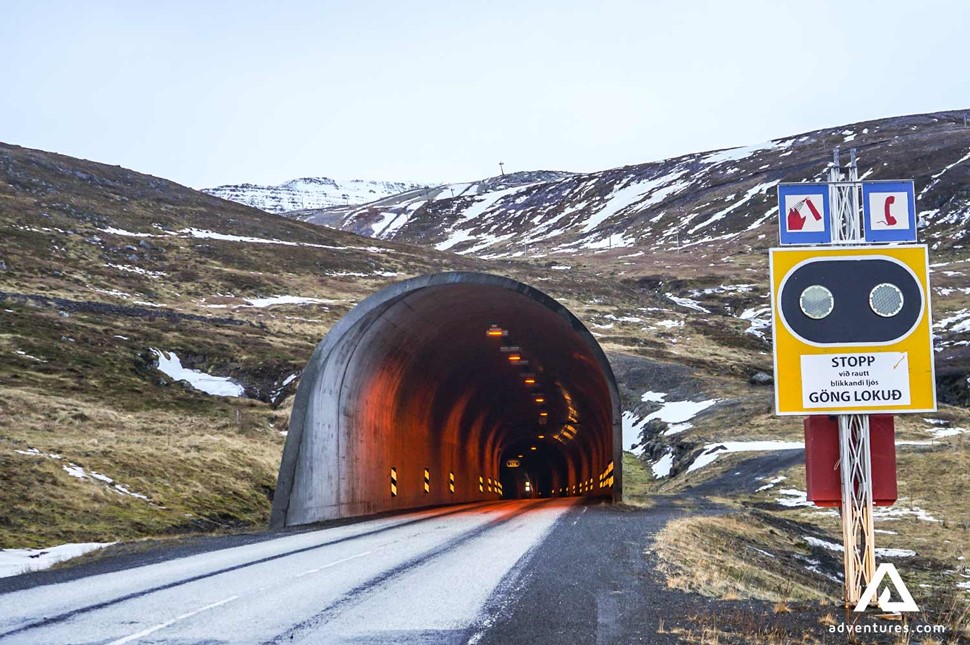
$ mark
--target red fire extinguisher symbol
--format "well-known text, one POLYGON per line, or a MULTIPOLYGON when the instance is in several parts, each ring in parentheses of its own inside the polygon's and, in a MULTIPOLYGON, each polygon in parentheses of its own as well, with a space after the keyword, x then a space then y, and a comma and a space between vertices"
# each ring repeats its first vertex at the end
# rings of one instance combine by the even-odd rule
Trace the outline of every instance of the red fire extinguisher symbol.
MULTIPOLYGON (((787 227, 789 231, 798 231, 803 230, 807 217, 800 213, 800 209, 803 204, 807 206, 812 216, 817 222, 823 218, 809 197, 799 202, 787 212, 787 227)), ((887 207, 887 215, 888 213, 888 205, 887 207)))

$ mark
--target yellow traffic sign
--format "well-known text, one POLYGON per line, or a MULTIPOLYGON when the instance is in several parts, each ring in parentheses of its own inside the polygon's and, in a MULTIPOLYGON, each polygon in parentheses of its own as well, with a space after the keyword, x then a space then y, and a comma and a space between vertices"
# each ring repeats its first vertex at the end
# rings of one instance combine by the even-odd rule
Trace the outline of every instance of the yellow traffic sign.
POLYGON ((770 253, 776 413, 780 415, 931 412, 937 409, 932 341, 928 256, 926 245, 892 246, 821 247, 772 249, 770 253))

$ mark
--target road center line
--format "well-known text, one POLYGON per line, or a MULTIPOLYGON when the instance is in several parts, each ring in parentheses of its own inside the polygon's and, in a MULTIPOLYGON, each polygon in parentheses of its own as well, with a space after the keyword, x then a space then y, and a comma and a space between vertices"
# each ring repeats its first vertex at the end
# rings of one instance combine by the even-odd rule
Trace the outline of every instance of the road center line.
POLYGON ((203 612, 226 604, 238 598, 238 596, 233 596, 217 602, 187 613, 181 615, 171 620, 156 625, 139 632, 108 643, 108 645, 121 645, 138 639, 153 633, 203 612))
POLYGON ((293 578, 298 578, 321 571, 322 570, 328 568, 374 553, 374 550, 371 550, 341 559, 294 575, 293 578))

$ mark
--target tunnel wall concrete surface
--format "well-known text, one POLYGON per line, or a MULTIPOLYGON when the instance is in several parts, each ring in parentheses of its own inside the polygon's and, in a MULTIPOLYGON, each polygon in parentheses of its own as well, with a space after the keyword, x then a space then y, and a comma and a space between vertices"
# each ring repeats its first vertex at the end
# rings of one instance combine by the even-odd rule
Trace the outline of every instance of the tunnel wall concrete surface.
POLYGON ((298 385, 273 502, 271 524, 274 528, 389 511, 523 495, 540 496, 597 495, 618 499, 622 491, 622 442, 620 400, 614 375, 602 349, 584 325, 560 303, 532 287, 504 277, 467 271, 426 275, 392 285, 365 299, 338 322, 315 349, 298 385), (502 480, 516 482, 516 491, 502 491, 502 480), (519 461, 521 469, 510 475, 509 460, 519 461), (498 328, 504 335, 485 333, 498 328))

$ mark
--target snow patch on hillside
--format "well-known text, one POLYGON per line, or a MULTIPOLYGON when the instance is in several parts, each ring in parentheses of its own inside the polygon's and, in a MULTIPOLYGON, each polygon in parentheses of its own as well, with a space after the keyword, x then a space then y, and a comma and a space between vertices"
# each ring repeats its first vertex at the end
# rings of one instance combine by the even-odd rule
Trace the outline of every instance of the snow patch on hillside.
POLYGON ((580 246, 580 248, 595 250, 600 249, 607 249, 628 247, 634 245, 636 240, 626 237, 621 233, 609 235, 601 239, 590 241, 584 241, 580 246))
POLYGON ((775 180, 765 183, 759 184, 748 190, 744 197, 725 208, 712 214, 689 230, 688 233, 693 233, 714 223, 723 219, 729 214, 744 205, 757 195, 763 194, 778 184, 779 180, 775 180))
POLYGON ((709 153, 702 158, 700 162, 710 165, 715 165, 727 162, 734 162, 743 160, 758 153, 773 150, 783 150, 793 144, 792 140, 773 142, 772 141, 751 145, 717 151, 709 153))
POLYGON ((970 332, 970 309, 963 309, 947 317, 940 320, 933 325, 934 329, 940 331, 947 331, 951 333, 965 333, 970 332))
POLYGON ((73 463, 69 463, 61 467, 65 472, 72 477, 83 480, 90 479, 108 485, 115 492, 128 496, 144 500, 149 500, 146 495, 132 491, 128 487, 117 482, 111 477, 95 471, 89 471, 84 468, 73 463))
POLYGON ((791 442, 771 440, 763 441, 734 441, 709 444, 705 445, 701 452, 690 466, 687 472, 692 472, 711 464, 722 454, 728 454, 736 452, 769 452, 785 450, 804 449, 804 442, 791 442))
POLYGON ((703 313, 712 313, 707 309, 705 308, 698 302, 689 298, 676 296, 668 293, 669 294, 665 294, 667 298, 676 304, 689 309, 703 313))
MULTIPOLYGON (((809 545, 835 552, 844 552, 844 545, 817 538, 810 536, 804 536, 803 538, 809 545)), ((909 557, 914 557, 917 552, 907 549, 875 548, 875 556, 890 558, 909 557)))
MULTIPOLYGON (((109 229, 98 229, 103 233, 123 236, 156 238, 177 237, 184 237, 198 239, 209 239, 229 242, 278 245, 296 247, 303 247, 343 251, 362 251, 372 253, 383 253, 386 249, 375 246, 348 246, 328 245, 306 242, 299 242, 270 238, 264 238, 221 233, 205 229, 186 228, 177 232, 166 231, 156 234, 134 232, 113 228, 109 229)), ((130 267, 126 265, 107 265, 120 270, 138 273, 158 277, 166 275, 160 272, 152 272, 136 267, 130 267)))
POLYGON ((264 308, 276 305, 295 305, 318 304, 333 304, 337 301, 309 297, 305 297, 281 295, 262 298, 243 298, 249 306, 257 308, 264 308))
POLYGON ((448 239, 435 245, 436 250, 441 251, 445 251, 463 242, 476 239, 473 231, 469 230, 461 230, 457 231, 454 231, 448 239))
POLYGON ((244 387, 230 378, 214 376, 195 370, 184 368, 178 356, 173 352, 166 352, 151 348, 151 352, 156 355, 158 362, 157 369, 176 381, 184 381, 196 389, 208 394, 216 396, 235 397, 242 397, 244 393, 244 387))
POLYGON ((770 327, 772 322, 770 305, 750 308, 744 310, 739 316, 740 319, 748 322, 749 326, 744 332, 755 336, 763 340, 767 340, 765 331, 770 327))
POLYGON ((643 453, 643 446, 636 445, 640 443, 640 433, 646 421, 631 411, 624 411, 621 418, 623 450, 629 451, 638 456, 643 453))
POLYGON ((603 206, 588 218, 580 232, 587 233, 595 228, 612 216, 640 201, 652 192, 667 185, 667 190, 663 191, 657 202, 662 201, 666 196, 684 188, 687 184, 668 185, 687 172, 683 170, 652 179, 628 184, 614 191, 603 206))
POLYGON ((665 436, 677 434, 693 427, 690 421, 703 411, 717 403, 717 398, 698 402, 688 401, 676 401, 664 402, 660 409, 650 414, 644 420, 648 422, 654 418, 666 422, 669 426, 665 432, 665 436))
POLYGON ((43 452, 35 448, 30 448, 26 451, 17 449, 14 453, 32 457, 41 457, 60 462, 64 472, 76 479, 96 482, 107 487, 112 492, 148 501, 149 498, 145 495, 131 490, 126 486, 118 482, 111 477, 93 470, 88 470, 83 467, 64 459, 60 454, 43 452))
POLYGON ((959 164, 963 163, 970 160, 970 151, 967 154, 959 159, 943 168, 941 171, 933 175, 931 179, 919 194, 917 198, 918 200, 923 198, 926 193, 938 184, 941 177, 950 170, 959 164))
POLYGON ((116 544, 116 542, 108 542, 104 543, 70 543, 44 548, 0 549, 0 578, 14 576, 33 571, 37 571, 49 568, 55 564, 116 544))
POLYGON ((643 451, 643 447, 630 448, 640 442, 640 435, 645 425, 652 420, 657 419, 663 421, 668 424, 668 428, 664 435, 668 436, 682 432, 692 427, 691 421, 699 414, 716 403, 717 399, 696 402, 690 401, 665 401, 667 394, 658 392, 648 391, 642 394, 641 398, 643 402, 661 403, 661 408, 642 418, 632 411, 624 411, 622 417, 623 449, 630 451, 639 456, 643 451))
MULTIPOLYGON (((531 185, 527 185, 503 189, 487 193, 480 199, 474 201, 473 205, 464 210, 460 218, 451 228, 449 237, 445 240, 436 244, 435 248, 440 251, 448 250, 463 242, 473 240, 481 240, 481 244, 476 246, 476 251, 481 250, 490 246, 501 239, 509 239, 512 235, 501 237, 478 234, 471 228, 461 228, 465 225, 479 218, 486 213, 498 202, 515 193, 522 191, 531 185)), ((466 253, 473 253, 470 248, 466 253)))
POLYGON ((414 182, 364 180, 336 180, 325 177, 308 177, 291 180, 277 185, 260 185, 247 183, 235 185, 226 185, 201 189, 204 193, 274 213, 301 210, 363 204, 375 201, 407 191, 431 187, 430 184, 414 182))
POLYGON ((668 451, 659 459, 650 466, 655 479, 665 478, 669 476, 673 467, 674 457, 672 452, 668 451))

